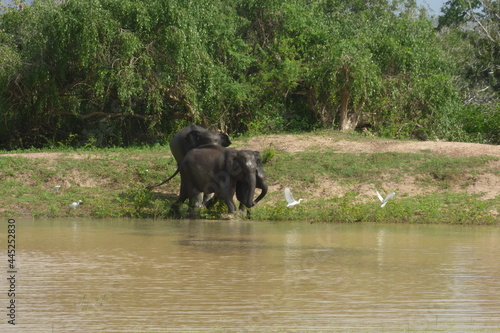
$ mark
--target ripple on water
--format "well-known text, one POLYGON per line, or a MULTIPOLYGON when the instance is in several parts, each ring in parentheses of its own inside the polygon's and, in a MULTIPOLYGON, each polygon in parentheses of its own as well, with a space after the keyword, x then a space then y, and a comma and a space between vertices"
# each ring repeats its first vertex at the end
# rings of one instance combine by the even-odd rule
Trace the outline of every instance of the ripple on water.
MULTIPOLYGON (((193 221, 160 221, 137 224, 133 220, 87 221, 42 220, 18 222, 19 247, 18 328, 25 332, 62 332, 73 331, 102 332, 241 330, 311 331, 450 330, 494 330, 500 328, 500 262, 500 234, 496 228, 390 225, 311 225, 302 223, 225 222, 209 223, 193 221)), ((0 331, 6 330, 6 322, 0 324, 0 331)))

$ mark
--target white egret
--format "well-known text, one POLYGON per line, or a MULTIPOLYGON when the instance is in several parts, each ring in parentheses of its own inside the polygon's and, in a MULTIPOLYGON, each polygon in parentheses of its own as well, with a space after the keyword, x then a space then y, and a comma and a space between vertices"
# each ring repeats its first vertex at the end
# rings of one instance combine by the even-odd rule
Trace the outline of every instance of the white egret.
POLYGON ((58 190, 62 187, 59 185, 57 185, 53 187, 52 190, 53 191, 60 191, 58 190))
POLYGON ((291 207, 296 205, 300 203, 302 200, 303 199, 295 200, 291 193, 290 189, 287 186, 284 191, 285 193, 285 198, 287 202, 288 202, 287 207, 291 207))
POLYGON ((70 209, 74 209, 79 206, 82 202, 81 200, 78 200, 78 202, 74 202, 71 204, 69 206, 70 209))
POLYGON ((395 196, 395 192, 393 192, 387 195, 385 199, 382 197, 380 193, 376 190, 377 195, 381 203, 381 207, 384 207, 390 199, 394 197, 395 196))

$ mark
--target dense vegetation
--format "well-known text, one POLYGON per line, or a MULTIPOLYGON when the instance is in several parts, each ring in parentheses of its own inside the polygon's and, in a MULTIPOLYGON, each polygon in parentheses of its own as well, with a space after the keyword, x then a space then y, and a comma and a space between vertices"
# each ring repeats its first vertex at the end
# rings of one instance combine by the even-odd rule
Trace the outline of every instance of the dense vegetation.
POLYGON ((500 143, 500 107, 500 3, 494 0, 452 0, 447 3, 436 27, 423 10, 418 8, 413 0, 225 0, 63 0, 36 0, 31 4, 5 8, 0 16, 0 148, 6 149, 49 146, 124 146, 140 144, 165 143, 173 133, 186 124, 193 122, 222 129, 231 134, 310 130, 316 128, 333 128, 347 130, 363 126, 378 134, 394 138, 423 137, 468 141, 500 143))

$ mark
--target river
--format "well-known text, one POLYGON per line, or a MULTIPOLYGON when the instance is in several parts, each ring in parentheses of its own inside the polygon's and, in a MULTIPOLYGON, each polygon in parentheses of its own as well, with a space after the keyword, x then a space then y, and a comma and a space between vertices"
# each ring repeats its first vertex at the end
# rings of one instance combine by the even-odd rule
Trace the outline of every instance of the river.
POLYGON ((434 225, 334 224, 294 222, 134 220, 16 219, 15 327, 8 323, 8 290, 7 219, 0 229, 0 245, 5 255, 0 301, 3 311, 0 331, 37 332, 256 332, 324 332, 438 331, 500 331, 500 228, 484 227, 434 225))

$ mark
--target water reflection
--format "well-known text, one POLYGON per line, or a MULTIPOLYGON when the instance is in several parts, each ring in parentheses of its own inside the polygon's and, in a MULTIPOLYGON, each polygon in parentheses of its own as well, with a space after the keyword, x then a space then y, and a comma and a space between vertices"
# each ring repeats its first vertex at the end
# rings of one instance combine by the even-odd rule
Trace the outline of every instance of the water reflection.
MULTIPOLYGON (((478 330, 490 331, 500 329, 500 259, 498 255, 500 247, 499 229, 492 227, 465 227, 353 224, 346 225, 293 223, 114 220, 52 220, 22 221, 17 222, 19 243, 18 262, 19 271, 18 322, 16 329, 25 332, 57 332, 80 331, 92 332, 207 331, 328 331, 453 330, 457 331, 478 330)), ((4 320, 0 325, 2 333, 7 327, 4 320)), ((1 234, 4 240, 7 228, 3 226, 1 234)))

